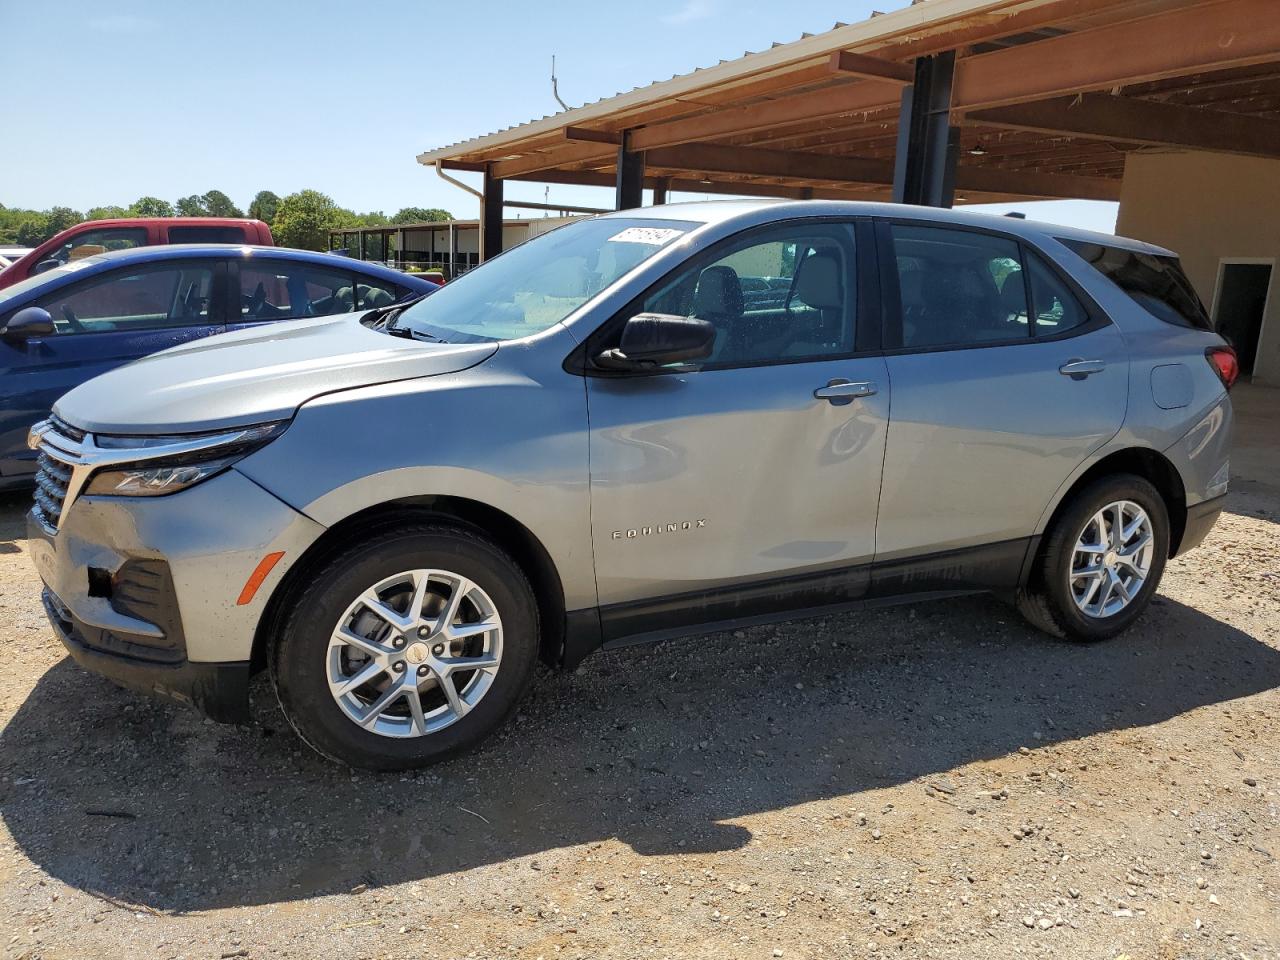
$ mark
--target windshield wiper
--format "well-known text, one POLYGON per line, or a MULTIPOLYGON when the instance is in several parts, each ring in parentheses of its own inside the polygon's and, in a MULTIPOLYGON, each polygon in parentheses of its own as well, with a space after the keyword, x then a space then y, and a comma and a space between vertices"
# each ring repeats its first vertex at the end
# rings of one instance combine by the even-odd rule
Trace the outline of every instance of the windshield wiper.
POLYGON ((407 327, 399 327, 393 323, 389 323, 382 328, 384 333, 391 336, 406 339, 413 339, 427 342, 446 343, 444 339, 407 327))

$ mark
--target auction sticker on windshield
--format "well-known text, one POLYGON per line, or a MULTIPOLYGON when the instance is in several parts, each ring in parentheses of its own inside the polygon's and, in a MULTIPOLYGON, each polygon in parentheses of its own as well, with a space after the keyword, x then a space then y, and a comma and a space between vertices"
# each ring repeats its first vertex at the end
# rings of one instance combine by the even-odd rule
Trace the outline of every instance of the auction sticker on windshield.
POLYGON ((627 228, 608 238, 608 242, 627 243, 636 243, 660 246, 674 239, 683 235, 684 231, 677 229, 632 226, 627 228))

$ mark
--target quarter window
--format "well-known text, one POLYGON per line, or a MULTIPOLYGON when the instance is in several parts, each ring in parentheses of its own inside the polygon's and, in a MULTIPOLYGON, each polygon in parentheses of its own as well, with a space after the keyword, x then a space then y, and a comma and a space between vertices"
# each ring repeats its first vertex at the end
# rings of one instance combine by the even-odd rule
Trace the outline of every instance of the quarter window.
POLYGON ((1008 239, 959 230, 903 225, 891 226, 900 290, 903 346, 917 348, 1002 342, 1028 337, 1032 333, 1028 323, 1027 289, 1018 243, 1008 239))
POLYGON ((782 229, 765 240, 759 235, 711 262, 684 271, 645 299, 641 311, 680 315, 706 320, 716 328, 716 338, 708 367, 744 365, 772 361, 817 358, 848 354, 853 351, 856 295, 852 231, 844 226, 811 225, 782 229))
POLYGON ((1070 330, 1087 322, 1089 317, 1083 306, 1067 287, 1065 282, 1038 257, 1031 254, 1028 258, 1028 271, 1036 320, 1034 334, 1041 337, 1053 336, 1070 330))
POLYGON ((79 285, 68 291, 61 291, 39 302, 51 314, 58 334, 77 334, 205 324, 209 322, 209 310, 214 272, 211 265, 202 264, 166 265, 126 273, 118 272, 79 285))

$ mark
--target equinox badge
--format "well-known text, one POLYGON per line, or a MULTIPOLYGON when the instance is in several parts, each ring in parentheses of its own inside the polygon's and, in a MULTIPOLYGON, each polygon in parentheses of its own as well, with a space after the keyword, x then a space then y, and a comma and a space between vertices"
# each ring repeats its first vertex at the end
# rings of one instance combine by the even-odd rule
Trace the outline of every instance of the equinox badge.
POLYGON ((703 519, 664 523, 625 530, 614 530, 611 535, 612 540, 630 540, 657 534, 674 533, 705 528, 708 521, 703 519))

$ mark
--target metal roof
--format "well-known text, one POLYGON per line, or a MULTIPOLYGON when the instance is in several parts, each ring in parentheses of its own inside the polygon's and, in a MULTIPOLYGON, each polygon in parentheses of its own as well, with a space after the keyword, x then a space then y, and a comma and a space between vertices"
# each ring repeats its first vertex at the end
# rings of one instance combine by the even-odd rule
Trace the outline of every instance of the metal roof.
POLYGON ((1118 199, 1125 158, 1131 151, 1174 147, 1280 158, 1280 24, 1273 0, 919 0, 908 7, 653 83, 578 107, 420 154, 418 161, 448 169, 486 171, 493 179, 612 186, 621 139, 643 155, 646 186, 664 185, 674 191, 840 199, 885 198, 893 171, 900 100, 918 57, 956 51, 951 114, 960 131, 957 201, 1057 197, 1118 199))

